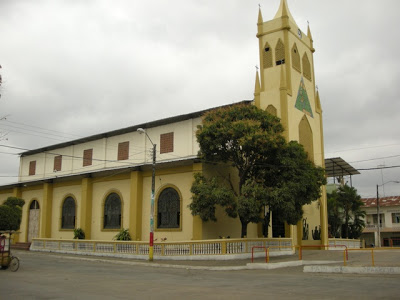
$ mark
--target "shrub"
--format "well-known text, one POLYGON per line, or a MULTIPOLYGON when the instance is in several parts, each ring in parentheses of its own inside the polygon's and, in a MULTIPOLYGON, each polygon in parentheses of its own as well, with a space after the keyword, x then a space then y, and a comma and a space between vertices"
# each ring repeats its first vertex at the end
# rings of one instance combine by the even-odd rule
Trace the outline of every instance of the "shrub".
POLYGON ((129 233, 129 229, 122 229, 113 239, 115 240, 130 241, 131 239, 131 237, 129 233))
POLYGON ((82 228, 76 228, 78 229, 74 229, 74 239, 85 239, 85 234, 82 228))
POLYGON ((4 204, 0 206, 0 230, 3 231, 17 230, 20 228, 20 224, 22 219, 22 206, 24 205, 25 201, 22 199, 14 197, 8 197, 4 204))

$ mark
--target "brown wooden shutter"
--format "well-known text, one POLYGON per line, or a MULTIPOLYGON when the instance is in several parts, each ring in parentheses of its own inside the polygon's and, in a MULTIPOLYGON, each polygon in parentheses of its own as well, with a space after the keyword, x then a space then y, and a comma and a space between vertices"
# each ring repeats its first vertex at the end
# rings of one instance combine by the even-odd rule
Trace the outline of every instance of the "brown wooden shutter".
POLYGON ((172 132, 168 133, 162 134, 160 136, 160 154, 172 152, 174 151, 174 133, 172 132))
POLYGON ((127 160, 129 157, 129 141, 125 142, 123 142, 118 144, 118 160, 127 160))
POLYGON ((85 151, 84 149, 83 156, 83 167, 92 165, 93 149, 86 149, 85 151))

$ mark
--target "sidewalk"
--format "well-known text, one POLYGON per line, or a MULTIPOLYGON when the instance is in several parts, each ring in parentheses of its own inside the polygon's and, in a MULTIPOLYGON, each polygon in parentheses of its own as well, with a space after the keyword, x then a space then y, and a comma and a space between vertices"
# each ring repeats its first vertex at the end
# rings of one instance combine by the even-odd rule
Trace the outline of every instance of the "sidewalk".
POLYGON ((346 268, 343 269, 344 263, 344 252, 339 250, 303 250, 302 260, 299 260, 298 252, 293 255, 270 257, 269 263, 265 263, 265 257, 259 258, 255 258, 253 263, 251 263, 251 258, 234 260, 158 260, 155 256, 153 262, 142 260, 137 260, 126 258, 90 256, 85 256, 69 254, 49 253, 37 252, 13 251, 16 256, 22 257, 25 255, 51 255, 73 260, 83 260, 118 264, 137 265, 153 267, 174 268, 221 271, 233 270, 270 269, 309 266, 304 268, 304 272, 323 272, 334 273, 343 272, 352 273, 352 269, 357 273, 364 273, 367 269, 369 273, 384 274, 400 274, 400 249, 392 250, 378 250, 374 249, 374 260, 375 268, 371 268, 372 264, 371 251, 349 251, 348 258, 346 262, 346 268))

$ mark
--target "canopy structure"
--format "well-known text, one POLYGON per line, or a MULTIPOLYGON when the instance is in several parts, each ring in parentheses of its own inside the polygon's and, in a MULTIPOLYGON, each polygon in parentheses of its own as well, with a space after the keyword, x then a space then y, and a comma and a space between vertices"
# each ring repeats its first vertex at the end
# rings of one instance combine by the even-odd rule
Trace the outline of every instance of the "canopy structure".
POLYGON ((337 158, 326 158, 325 161, 325 173, 328 178, 331 177, 335 178, 334 179, 334 184, 337 177, 339 181, 340 182, 341 182, 344 176, 350 176, 350 183, 352 187, 352 175, 360 174, 360 172, 354 168, 340 157, 335 157, 337 158))

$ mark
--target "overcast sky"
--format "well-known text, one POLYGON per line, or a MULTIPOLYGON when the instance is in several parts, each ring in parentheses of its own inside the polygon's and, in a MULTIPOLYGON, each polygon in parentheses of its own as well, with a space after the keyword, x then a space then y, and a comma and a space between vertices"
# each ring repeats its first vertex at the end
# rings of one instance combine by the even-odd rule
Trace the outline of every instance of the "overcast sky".
MULTIPOLYGON (((92 1, 0 0, 0 69, 3 79, 0 102, 0 117, 8 116, 0 122, 0 130, 3 135, 1 145, 32 149, 159 119, 240 101, 253 99, 255 68, 259 63, 256 33, 259 3, 265 21, 273 18, 281 0, 163 0, 143 1, 136 0, 92 1)), ((314 55, 316 81, 320 93, 324 121, 325 157, 341 157, 357 169, 369 169, 384 165, 386 169, 362 170, 352 178, 353 185, 363 197, 376 197, 376 184, 400 179, 400 153, 399 127, 400 121, 400 17, 400 0, 318 0, 288 0, 289 8, 299 27, 306 33, 309 20, 316 51, 314 55)), ((18 181, 19 150, 0 146, 0 185, 18 181)), ((380 196, 400 195, 400 184, 389 183, 380 189, 380 196)))

